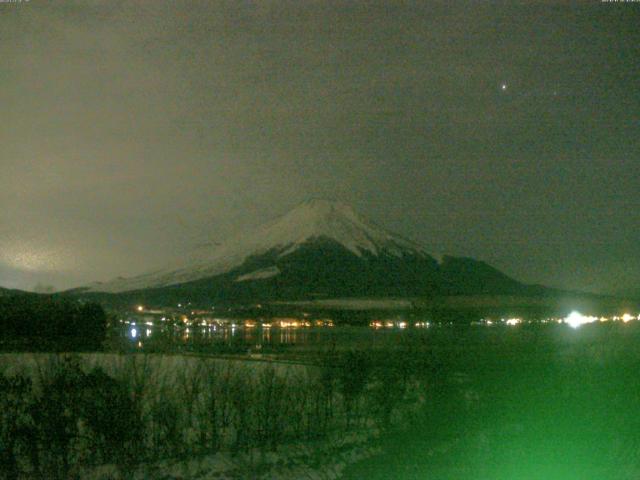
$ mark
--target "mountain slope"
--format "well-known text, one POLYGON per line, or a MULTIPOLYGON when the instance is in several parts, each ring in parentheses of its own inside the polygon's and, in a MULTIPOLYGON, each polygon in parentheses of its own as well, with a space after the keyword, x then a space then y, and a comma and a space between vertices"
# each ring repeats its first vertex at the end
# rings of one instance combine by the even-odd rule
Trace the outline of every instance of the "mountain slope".
POLYGON ((340 296, 419 296, 432 294, 521 293, 526 287, 486 264, 472 259, 446 256, 439 262, 419 245, 383 229, 359 215, 349 206, 335 202, 316 200, 302 204, 285 215, 247 234, 201 252, 199 256, 181 265, 175 265, 144 275, 91 285, 84 291, 111 293, 139 298, 152 296, 169 301, 184 298, 207 300, 234 300, 324 298, 340 296))
POLYGON ((88 291, 110 292, 114 293, 149 288, 176 285, 222 274, 240 266, 250 258, 262 255, 272 256, 276 258, 287 256, 309 241, 320 239, 332 241, 346 249, 358 258, 367 254, 375 256, 384 254, 399 257, 409 255, 429 257, 419 245, 387 232, 355 213, 351 207, 340 203, 321 200, 314 200, 302 204, 285 215, 261 227, 247 235, 242 235, 227 242, 199 252, 199 257, 191 260, 184 265, 176 265, 142 275, 129 278, 119 278, 109 282, 91 284, 88 291))
POLYGON ((36 293, 24 291, 23 290, 11 289, 0 287, 0 297, 6 296, 27 295, 37 295, 36 293))

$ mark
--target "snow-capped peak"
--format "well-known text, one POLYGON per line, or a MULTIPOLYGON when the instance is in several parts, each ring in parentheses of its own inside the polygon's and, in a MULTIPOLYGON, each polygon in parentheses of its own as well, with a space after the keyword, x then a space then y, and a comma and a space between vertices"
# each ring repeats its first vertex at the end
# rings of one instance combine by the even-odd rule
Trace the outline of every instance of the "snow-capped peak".
MULTIPOLYGON (((279 218, 260 227, 256 231, 238 237, 200 252, 196 258, 181 266, 175 266, 151 273, 127 279, 120 279, 90 286, 90 290, 106 292, 117 292, 182 283, 225 273, 241 265, 249 257, 269 252, 279 252, 280 257, 294 251, 298 246, 310 240, 322 238, 332 240, 360 257, 365 251, 375 256, 383 252, 390 255, 401 256, 406 253, 421 255, 427 255, 419 245, 392 234, 377 226, 358 214, 349 206, 343 203, 325 200, 312 200, 303 203, 279 218)), ((269 274, 276 275, 278 271, 271 269, 269 274)), ((250 278, 240 277, 244 280, 250 278)))
POLYGON ((358 256, 367 251, 375 255, 384 249, 393 254, 398 254, 403 250, 410 250, 416 252, 422 250, 418 245, 391 234, 382 229, 355 212, 351 206, 338 202, 323 200, 312 200, 303 203, 275 221, 261 228, 260 243, 271 248, 277 246, 289 246, 284 255, 300 244, 310 239, 323 237, 333 240, 340 244, 358 256))

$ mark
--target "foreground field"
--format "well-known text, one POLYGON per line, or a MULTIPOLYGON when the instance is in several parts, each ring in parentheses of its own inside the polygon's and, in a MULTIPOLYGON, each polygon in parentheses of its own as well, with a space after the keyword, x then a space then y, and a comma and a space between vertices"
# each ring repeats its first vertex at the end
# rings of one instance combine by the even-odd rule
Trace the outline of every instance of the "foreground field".
POLYGON ((521 480, 636 479, 640 477, 640 348, 640 326, 632 322, 585 325, 575 330, 567 325, 522 325, 514 327, 442 327, 426 330, 412 330, 383 337, 363 329, 349 350, 352 331, 337 347, 307 350, 304 364, 222 359, 197 356, 139 354, 84 354, 80 355, 12 354, 0 355, 0 399, 2 456, 0 478, 162 478, 167 479, 256 478, 451 479, 521 480))
POLYGON ((226 360, 186 356, 90 354, 75 355, 9 354, 0 357, 0 478, 103 479, 128 478, 296 478, 301 475, 335 473, 348 463, 371 454, 369 439, 419 405, 423 381, 405 370, 403 358, 380 365, 364 352, 353 352, 317 359, 314 365, 304 365, 226 360))
POLYGON ((576 330, 557 328, 503 332, 507 335, 478 345, 472 337, 467 337, 467 350, 456 359, 449 357, 455 364, 454 370, 468 380, 472 394, 468 401, 449 402, 455 394, 432 404, 434 408, 420 417, 411 427, 384 438, 381 444, 384 454, 352 466, 345 473, 345 478, 463 480, 630 480, 640 478, 640 339, 637 325, 615 326, 589 325, 576 330))

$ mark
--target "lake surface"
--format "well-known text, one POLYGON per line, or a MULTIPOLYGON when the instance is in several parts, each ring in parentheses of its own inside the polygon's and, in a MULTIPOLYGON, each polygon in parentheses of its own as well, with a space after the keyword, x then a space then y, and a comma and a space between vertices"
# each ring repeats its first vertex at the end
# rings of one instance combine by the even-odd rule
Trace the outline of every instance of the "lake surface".
POLYGON ((163 347, 169 349, 241 353, 317 351, 336 349, 419 348, 429 345, 434 348, 444 348, 453 352, 499 348, 503 352, 535 349, 539 353, 545 352, 560 356, 568 349, 582 348, 589 355, 596 354, 604 348, 611 352, 618 348, 626 348, 637 341, 640 330, 640 321, 627 323, 613 322, 581 326, 577 329, 565 324, 535 324, 511 326, 445 325, 431 325, 427 327, 409 327, 375 328, 364 326, 299 327, 223 326, 176 326, 133 324, 118 326, 113 332, 125 345, 146 350, 163 347))
POLYGON ((396 328, 376 329, 364 326, 300 327, 276 327, 266 328, 258 326, 249 328, 243 326, 207 327, 198 326, 192 327, 152 326, 144 325, 124 325, 116 329, 117 335, 130 344, 143 349, 161 345, 202 350, 209 348, 215 350, 224 349, 257 353, 261 351, 308 349, 328 349, 349 346, 355 348, 376 348, 401 343, 406 339, 418 335, 423 335, 427 332, 414 329, 410 332, 406 329, 396 328))

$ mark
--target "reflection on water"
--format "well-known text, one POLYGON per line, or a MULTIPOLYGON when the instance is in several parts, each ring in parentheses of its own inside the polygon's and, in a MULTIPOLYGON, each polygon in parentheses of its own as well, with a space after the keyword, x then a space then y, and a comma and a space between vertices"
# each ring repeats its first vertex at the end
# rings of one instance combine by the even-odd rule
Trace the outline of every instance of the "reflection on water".
POLYGON ((410 332, 406 329, 388 329, 376 330, 365 326, 309 327, 288 327, 284 328, 277 326, 265 327, 260 325, 248 328, 243 325, 211 326, 176 326, 162 325, 148 326, 141 330, 139 326, 123 325, 117 334, 127 340, 129 345, 151 351, 164 351, 179 350, 196 351, 204 353, 226 353, 259 355, 287 351, 311 350, 324 351, 347 345, 351 348, 361 348, 376 347, 390 343, 397 343, 410 332))
POLYGON ((255 346, 259 347, 263 345, 286 345, 305 344, 320 342, 330 336, 332 329, 319 327, 298 328, 292 327, 281 328, 277 327, 247 327, 235 325, 229 326, 200 326, 190 327, 158 326, 146 327, 143 331, 135 326, 127 326, 122 330, 122 334, 135 343, 146 340, 165 341, 178 344, 183 343, 218 344, 255 346))
POLYGON ((422 342, 442 341, 446 344, 464 339, 492 342, 518 337, 533 342, 542 334, 576 337, 587 335, 595 328, 621 328, 628 331, 640 317, 629 314, 610 317, 585 316, 575 312, 564 318, 546 318, 539 320, 529 320, 518 318, 483 319, 469 324, 449 322, 439 323, 414 318, 410 322, 403 318, 373 320, 366 326, 334 325, 331 320, 276 318, 258 321, 229 319, 224 322, 199 320, 186 323, 181 319, 172 322, 166 317, 121 320, 119 325, 113 327, 112 334, 126 340, 126 344, 136 349, 140 348, 152 352, 182 351, 223 354, 249 354, 253 355, 289 353, 299 354, 311 352, 322 353, 344 348, 379 348, 391 346, 405 347, 415 341, 422 342))
POLYGON ((300 346, 306 349, 334 349, 337 343, 377 347, 383 339, 394 341, 396 337, 408 334, 408 330, 426 330, 429 326, 428 322, 412 323, 409 329, 406 321, 398 318, 385 321, 384 328, 378 328, 378 321, 368 326, 336 326, 331 318, 294 318, 282 317, 267 319, 187 319, 180 317, 176 319, 164 316, 159 318, 150 317, 122 319, 114 331, 117 335, 127 339, 131 345, 137 345, 147 349, 168 349, 210 351, 257 354, 274 350, 279 351, 284 347, 300 346))

